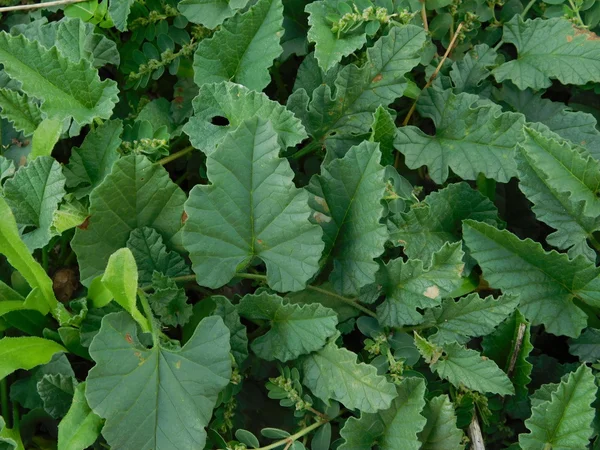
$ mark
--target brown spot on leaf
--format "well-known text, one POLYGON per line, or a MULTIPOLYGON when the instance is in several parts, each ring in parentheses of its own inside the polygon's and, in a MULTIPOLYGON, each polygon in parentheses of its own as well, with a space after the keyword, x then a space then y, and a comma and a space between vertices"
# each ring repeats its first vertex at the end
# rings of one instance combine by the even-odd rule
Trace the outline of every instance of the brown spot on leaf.
POLYGON ((317 223, 328 223, 331 221, 331 217, 328 216, 319 212, 315 212, 313 215, 317 223))
MULTIPOLYGON (((133 340, 130 334, 126 332, 125 339, 129 344, 132 344, 133 342, 133 340)), ((138 356, 142 355, 138 352, 136 352, 136 356, 140 357, 138 356)))
POLYGON ((77 227, 82 230, 87 230, 88 226, 89 226, 90 216, 87 216, 83 222, 77 227))
POLYGON ((325 212, 329 212, 330 210, 326 201, 324 198, 317 196, 314 197, 315 202, 321 206, 325 212))
POLYGON ((572 42, 573 38, 573 36, 569 35, 567 35, 566 38, 567 42, 572 42))
POLYGON ((265 242, 263 240, 259 239, 257 239, 257 243, 260 245, 261 245, 265 242))
POLYGON ((53 290, 58 300, 65 302, 69 301, 79 286, 79 282, 77 274, 72 268, 62 268, 55 272, 52 278, 53 290))
POLYGON ((381 73, 377 75, 372 79, 372 83, 376 83, 382 80, 383 79, 383 75, 381 73))
POLYGON ((184 210, 181 217, 181 223, 183 224, 187 221, 188 217, 187 213, 184 210))
POLYGON ((423 295, 429 298, 433 299, 437 298, 440 294, 440 290, 438 286, 434 285, 433 285, 429 287, 423 292, 423 295))
MULTIPOLYGON (((586 40, 600 40, 599 36, 593 32, 586 29, 580 28, 574 25, 573 26, 574 32, 575 30, 574 36, 582 35, 582 34, 586 36, 586 40)), ((572 36, 570 40, 569 38, 571 36, 567 36, 568 43, 572 41, 572 36)))

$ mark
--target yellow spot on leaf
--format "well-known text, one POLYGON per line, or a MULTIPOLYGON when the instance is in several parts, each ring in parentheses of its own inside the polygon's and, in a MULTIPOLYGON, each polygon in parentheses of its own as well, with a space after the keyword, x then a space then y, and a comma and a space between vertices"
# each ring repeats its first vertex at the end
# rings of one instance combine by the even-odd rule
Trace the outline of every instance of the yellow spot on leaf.
POLYGON ((438 297, 440 293, 440 289, 435 285, 428 287, 423 293, 423 295, 429 298, 434 299, 438 297))

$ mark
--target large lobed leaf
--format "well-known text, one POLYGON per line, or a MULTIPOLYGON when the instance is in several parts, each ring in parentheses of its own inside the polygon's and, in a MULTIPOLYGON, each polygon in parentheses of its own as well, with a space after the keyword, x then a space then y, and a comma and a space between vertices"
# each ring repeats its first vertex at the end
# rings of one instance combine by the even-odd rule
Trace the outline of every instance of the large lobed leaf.
POLYGON ((241 316, 254 320, 267 320, 271 328, 267 333, 253 340, 251 348, 260 358, 271 361, 276 359, 283 362, 295 359, 302 355, 316 351, 324 347, 328 339, 336 333, 337 317, 335 311, 317 304, 300 305, 287 303, 279 296, 264 292, 254 295, 248 294, 239 302, 238 311, 241 316))
POLYGON ((112 171, 90 195, 90 206, 87 226, 78 228, 72 242, 72 247, 78 257, 82 283, 87 286, 93 279, 104 271, 110 255, 120 248, 125 247, 132 230, 144 227, 154 228, 162 237, 169 247, 173 248, 182 223, 183 204, 186 196, 179 187, 171 181, 167 172, 162 166, 153 164, 143 156, 131 155, 120 159, 114 165, 112 171))
POLYGON ((269 68, 283 50, 279 42, 283 32, 283 5, 281 0, 261 0, 243 14, 239 14, 224 23, 222 27, 209 39, 205 39, 201 41, 194 55, 194 80, 198 86, 207 83, 226 81, 235 82, 256 91, 262 91, 270 82, 269 68))
POLYGON ((580 85, 592 81, 596 82, 600 81, 600 42, 594 33, 580 28, 564 18, 538 19, 525 21, 516 13, 513 18, 505 24, 503 38, 504 42, 514 44, 518 52, 517 59, 506 62, 492 72, 498 82, 508 79, 512 81, 522 90, 529 88, 537 90, 549 87, 552 79, 557 79, 563 84, 575 84, 580 85))
POLYGON ((245 7, 249 0, 181 0, 178 4, 178 8, 185 17, 191 22, 201 24, 210 29, 213 29, 222 24, 227 19, 235 14, 240 9, 245 7))
POLYGON ((41 110, 51 118, 60 120, 71 117, 80 125, 91 123, 95 118, 106 119, 110 118, 114 105, 118 100, 117 96, 118 88, 113 80, 100 81, 98 72, 91 67, 89 62, 85 60, 75 63, 61 55, 55 47, 48 50, 35 41, 31 41, 22 36, 12 36, 0 31, 0 61, 8 75, 21 82, 23 91, 30 96, 42 99, 41 110))
POLYGON ((229 332, 221 318, 214 316, 203 319, 188 342, 180 349, 167 348, 155 341, 150 349, 140 343, 136 324, 126 312, 105 315, 99 334, 94 339, 90 348, 90 354, 96 363, 87 376, 86 396, 92 411, 107 420, 101 432, 112 448, 135 448, 141 450, 164 450, 176 448, 203 448, 206 440, 206 432, 204 428, 209 423, 218 394, 229 382, 231 371, 229 332))
POLYGON ((193 99, 194 114, 183 128, 184 132, 189 135, 191 143, 208 155, 213 152, 229 132, 233 131, 237 128, 246 120, 254 117, 258 117, 271 122, 273 128, 277 133, 279 145, 284 148, 295 146, 301 142, 307 135, 299 119, 295 117, 293 113, 280 104, 269 99, 265 94, 250 90, 243 86, 228 82, 201 85, 198 96, 193 99), (226 126, 218 126, 210 123, 215 117, 224 118, 229 122, 226 126))
POLYGON ((519 295, 520 301, 519 308, 533 324, 544 324, 547 332, 574 337, 578 336, 587 323, 587 315, 572 301, 575 297, 597 307, 600 301, 600 270, 582 256, 572 260, 565 255, 555 251, 545 252, 540 245, 528 239, 523 241, 508 231, 501 231, 487 224, 466 220, 463 226, 464 241, 471 250, 471 255, 477 260, 483 271, 483 275, 492 287, 499 288, 506 293, 519 295))
POLYGON ((365 142, 350 149, 343 158, 335 159, 322 167, 320 175, 313 176, 307 189, 311 195, 310 200, 311 207, 315 210, 313 218, 323 229, 323 236, 325 241, 324 260, 333 262, 333 270, 330 276, 330 280, 337 291, 344 295, 358 295, 360 288, 375 281, 378 264, 373 260, 383 253, 387 235, 385 226, 380 221, 383 214, 383 207, 380 202, 384 194, 385 186, 383 175, 384 169, 380 164, 381 153, 376 143, 365 142))
POLYGON ((235 131, 228 135, 220 146, 207 158, 207 172, 211 185, 193 187, 185 207, 188 218, 185 225, 183 238, 200 285, 215 288, 222 286, 230 281, 236 273, 247 267, 256 256, 266 264, 268 286, 280 292, 301 290, 318 269, 318 262, 323 249, 322 232, 318 225, 310 223, 309 218, 311 211, 308 205, 308 193, 295 187, 293 181, 294 175, 287 160, 279 157, 280 148, 275 130, 271 123, 255 118, 245 122, 235 131))
POLYGON ((511 177, 516 176, 516 165, 514 159, 514 152, 517 145, 523 138, 524 119, 522 115, 510 112, 502 112, 500 105, 480 102, 479 96, 466 93, 455 94, 449 89, 443 90, 438 82, 422 93, 417 102, 417 110, 421 116, 432 119, 437 130, 433 137, 413 126, 398 128, 395 144, 396 149, 405 155, 405 161, 409 168, 415 169, 427 165, 429 176, 440 185, 448 179, 450 169, 464 180, 475 180, 480 172, 487 177, 502 182, 507 182, 511 177))

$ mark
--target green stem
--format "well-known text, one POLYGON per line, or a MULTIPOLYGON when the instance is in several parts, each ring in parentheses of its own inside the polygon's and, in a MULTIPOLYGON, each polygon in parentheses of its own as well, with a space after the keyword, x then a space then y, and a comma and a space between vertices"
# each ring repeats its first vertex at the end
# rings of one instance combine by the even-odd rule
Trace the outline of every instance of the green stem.
MULTIPOLYGON (((326 295, 337 299, 355 308, 372 317, 377 317, 375 313, 361 305, 354 299, 352 299, 339 295, 334 292, 316 286, 308 285, 307 284, 306 289, 326 295)), ((264 275, 245 273, 237 273, 236 277, 255 280, 257 281, 266 282, 268 278, 264 275)))
POLYGON ((43 8, 47 8, 55 6, 69 5, 70 4, 83 2, 89 0, 59 0, 43 3, 32 4, 26 5, 21 5, 5 7, 0 7, 0 13, 12 11, 25 10, 43 8))
MULTIPOLYGON (((9 416, 10 408, 8 392, 8 382, 5 376, 0 382, 0 401, 1 407, 0 411, 1 415, 5 420, 7 422, 7 426, 9 426, 9 416)), ((4 337, 4 333, 0 332, 0 338, 4 337)))
POLYGON ((297 152, 292 155, 291 156, 292 159, 299 159, 304 156, 308 154, 312 153, 320 149, 322 149, 322 144, 320 141, 316 140, 311 142, 303 148, 297 152))
POLYGON ((177 152, 176 152, 157 161, 157 164, 163 165, 163 166, 183 156, 184 156, 194 150, 194 146, 189 146, 177 152))
POLYGON ((156 325, 153 314, 146 296, 142 289, 138 289, 138 295, 140 299, 144 313, 149 323, 153 339, 153 344, 158 346, 159 338, 159 330, 156 325))
POLYGON ((521 14, 521 19, 524 19, 526 15, 534 4, 535 4, 537 0, 530 0, 521 14))
POLYGON ((273 443, 269 445, 255 449, 258 450, 270 450, 293 443, 300 438, 308 434, 312 431, 318 428, 328 422, 335 418, 327 420, 320 420, 309 426, 302 429, 296 433, 285 438, 279 441, 273 443))

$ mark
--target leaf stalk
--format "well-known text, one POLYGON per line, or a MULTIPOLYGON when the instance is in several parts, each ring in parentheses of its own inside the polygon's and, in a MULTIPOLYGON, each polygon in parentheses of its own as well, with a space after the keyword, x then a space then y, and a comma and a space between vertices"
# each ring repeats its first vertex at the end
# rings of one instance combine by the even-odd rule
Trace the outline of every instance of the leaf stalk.
POLYGON ((15 11, 24 10, 36 9, 43 8, 47 8, 55 6, 67 5, 71 4, 84 2, 89 0, 56 0, 58 1, 53 1, 42 3, 33 4, 25 5, 20 5, 4 7, 0 7, 0 13, 15 11))

